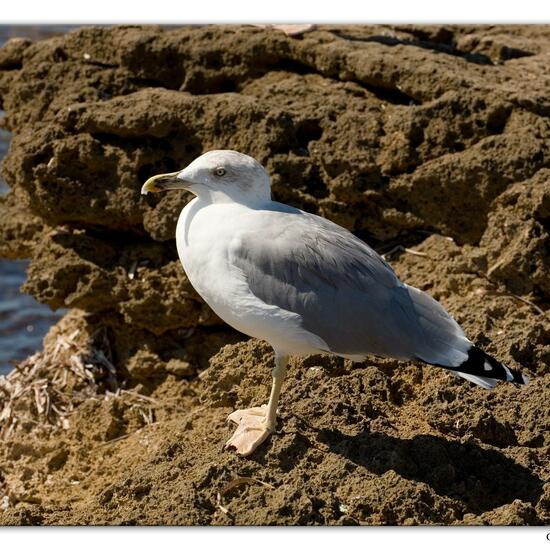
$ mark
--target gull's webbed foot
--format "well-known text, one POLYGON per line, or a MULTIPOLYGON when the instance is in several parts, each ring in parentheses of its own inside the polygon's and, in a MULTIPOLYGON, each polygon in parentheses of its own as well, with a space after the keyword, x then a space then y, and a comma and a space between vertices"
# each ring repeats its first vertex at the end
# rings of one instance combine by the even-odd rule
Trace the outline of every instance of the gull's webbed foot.
POLYGON ((267 417, 267 406, 263 405, 260 407, 256 407, 245 409, 235 411, 228 416, 228 420, 232 421, 238 426, 234 434, 227 442, 225 446, 226 450, 233 447, 240 456, 249 456, 274 430, 274 426, 269 425, 267 417))

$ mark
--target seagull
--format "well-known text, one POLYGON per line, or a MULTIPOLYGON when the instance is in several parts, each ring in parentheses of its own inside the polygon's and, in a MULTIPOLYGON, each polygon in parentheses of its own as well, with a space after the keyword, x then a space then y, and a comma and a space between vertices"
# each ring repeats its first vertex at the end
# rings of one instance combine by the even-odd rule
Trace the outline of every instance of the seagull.
POLYGON ((426 293, 400 281, 388 263, 364 242, 347 230, 324 218, 272 200, 269 174, 254 158, 233 150, 214 150, 201 155, 181 171, 153 176, 142 186, 141 193, 186 189, 196 196, 181 210, 176 229, 176 242, 178 254, 189 281, 205 301, 220 318, 243 334, 269 342, 274 352, 271 393, 268 404, 235 411, 227 418, 238 426, 225 446, 234 450, 241 456, 248 456, 275 431, 278 402, 289 357, 316 354, 332 354, 359 362, 372 355, 425 363, 445 368, 455 375, 490 390, 499 379, 523 385, 528 383, 527 377, 496 360, 471 342, 458 324, 440 304, 426 293))

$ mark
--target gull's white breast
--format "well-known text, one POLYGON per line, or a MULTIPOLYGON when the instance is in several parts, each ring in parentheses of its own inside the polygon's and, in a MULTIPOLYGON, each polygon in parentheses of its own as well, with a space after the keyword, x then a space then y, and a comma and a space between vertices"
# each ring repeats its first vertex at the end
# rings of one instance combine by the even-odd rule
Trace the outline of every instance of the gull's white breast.
POLYGON ((302 328, 299 315, 262 301, 251 292, 246 280, 246 275, 231 262, 231 248, 240 244, 240 235, 253 230, 256 223, 260 239, 262 225, 261 210, 253 210, 237 203, 204 204, 196 197, 181 211, 176 230, 176 240, 179 257, 188 278, 195 289, 218 316, 234 328, 250 336, 268 341, 278 352, 295 355, 313 354, 328 348, 323 340, 302 328))

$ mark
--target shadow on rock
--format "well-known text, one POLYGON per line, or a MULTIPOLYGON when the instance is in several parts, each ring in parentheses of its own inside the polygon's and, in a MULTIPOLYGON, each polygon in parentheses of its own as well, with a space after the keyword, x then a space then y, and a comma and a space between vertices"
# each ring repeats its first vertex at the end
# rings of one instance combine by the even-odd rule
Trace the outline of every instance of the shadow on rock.
POLYGON ((544 483, 529 470, 495 450, 484 448, 473 442, 461 443, 430 435, 418 435, 410 439, 399 439, 383 433, 363 433, 353 436, 346 435, 336 430, 320 430, 319 439, 329 446, 331 450, 376 474, 382 474, 392 469, 404 478, 425 483, 440 495, 461 501, 468 512, 479 514, 511 502, 517 499, 535 504, 542 493, 544 483))

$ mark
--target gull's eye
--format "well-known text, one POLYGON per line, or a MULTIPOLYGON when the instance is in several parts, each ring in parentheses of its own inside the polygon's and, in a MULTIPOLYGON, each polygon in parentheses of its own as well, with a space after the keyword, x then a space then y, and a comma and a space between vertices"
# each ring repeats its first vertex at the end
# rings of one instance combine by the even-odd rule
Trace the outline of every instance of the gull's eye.
POLYGON ((226 172, 224 168, 223 167, 219 167, 214 170, 214 174, 219 177, 224 176, 226 172))

